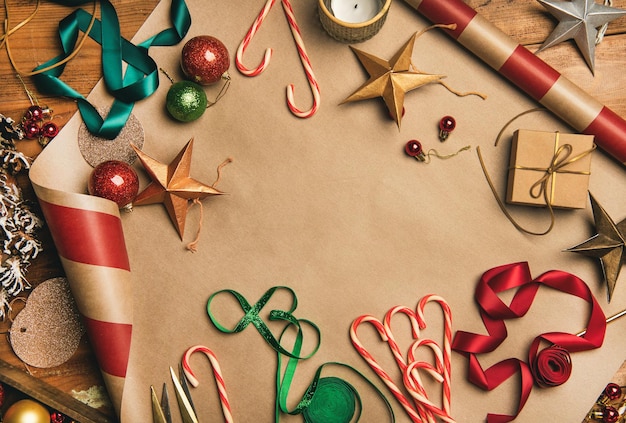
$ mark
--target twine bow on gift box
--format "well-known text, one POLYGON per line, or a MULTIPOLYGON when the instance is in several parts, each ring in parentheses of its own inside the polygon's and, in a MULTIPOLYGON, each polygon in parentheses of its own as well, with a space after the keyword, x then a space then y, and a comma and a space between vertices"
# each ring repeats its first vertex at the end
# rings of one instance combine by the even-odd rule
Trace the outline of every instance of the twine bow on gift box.
MULTIPOLYGON (((494 196, 498 204, 502 211, 508 219, 519 231, 532 235, 547 235, 553 228, 556 220, 553 207, 556 184, 556 177, 558 173, 562 173, 584 175, 590 175, 590 171, 567 169, 568 166, 582 159, 590 154, 598 147, 594 143, 592 147, 571 158, 573 151, 573 147, 570 143, 559 146, 559 131, 555 131, 554 148, 554 153, 547 168, 520 165, 516 165, 509 168, 509 170, 515 169, 536 171, 543 172, 537 181, 532 184, 529 190, 530 196, 535 199, 539 198, 543 196, 544 200, 550 214, 550 224, 547 229, 541 232, 536 232, 525 228, 518 223, 508 211, 496 190, 484 163, 479 147, 477 147, 477 151, 480 163, 484 174, 494 196)), ((503 131, 501 131, 496 140, 496 146, 503 131)))
POLYGON ((530 195, 534 198, 539 198, 543 195, 546 205, 551 209, 554 199, 554 195, 556 184, 556 177, 558 173, 563 173, 585 175, 590 175, 590 171, 572 170, 566 167, 576 162, 590 154, 595 149, 595 145, 590 149, 570 158, 574 149, 571 144, 564 144, 559 147, 559 132, 555 131, 555 151, 548 167, 546 168, 517 165, 513 167, 514 169, 540 171, 545 173, 530 187, 530 195), (548 184, 550 184, 549 195, 548 194, 548 184))

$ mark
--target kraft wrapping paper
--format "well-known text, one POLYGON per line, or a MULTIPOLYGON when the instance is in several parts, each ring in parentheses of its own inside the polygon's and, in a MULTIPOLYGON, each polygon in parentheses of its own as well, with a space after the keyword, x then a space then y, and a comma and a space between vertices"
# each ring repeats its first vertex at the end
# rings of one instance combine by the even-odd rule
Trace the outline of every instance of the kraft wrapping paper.
MULTIPOLYGON (((131 272, 118 269, 112 272, 129 283, 106 282, 111 275, 102 271, 99 283, 83 284, 81 295, 98 311, 132 308, 132 336, 126 378, 111 380, 108 386, 123 423, 151 421, 149 387, 169 382, 169 366, 177 366, 186 348, 200 343, 212 349, 219 358, 236 421, 271 422, 274 418, 275 354, 252 327, 236 335, 223 335, 212 326, 206 314, 206 299, 218 289, 235 289, 253 304, 271 286, 285 285, 295 289, 299 302, 294 316, 314 321, 323 333, 319 353, 299 365, 290 402, 296 404, 320 364, 336 360, 356 367, 383 389, 380 381, 351 346, 348 331, 352 320, 364 313, 379 317, 396 304, 414 308, 421 297, 432 292, 447 298, 453 313, 453 329, 484 333, 473 297, 477 279, 490 267, 527 260, 535 277, 551 268, 570 272, 587 281, 608 316, 626 307, 626 282, 620 280, 609 305, 598 261, 561 251, 593 235, 591 210, 556 210, 557 223, 550 235, 539 237, 519 233, 502 214, 484 178, 474 148, 479 145, 500 195, 505 194, 510 138, 515 129, 572 132, 562 122, 545 115, 519 118, 497 148, 492 145, 499 130, 510 118, 537 105, 444 34, 432 30, 418 39, 412 58, 423 72, 447 74, 446 83, 460 91, 481 91, 489 98, 457 97, 438 85, 428 85, 406 95, 402 130, 389 118, 381 100, 337 105, 368 78, 352 51, 323 32, 314 0, 293 5, 321 91, 321 106, 315 117, 300 120, 289 113, 285 97, 286 84, 295 83, 298 107, 308 108, 312 99, 286 19, 279 5, 274 7, 244 55, 247 67, 256 66, 267 46, 275 50, 269 67, 257 78, 244 77, 231 65, 232 84, 226 95, 195 123, 179 124, 168 117, 164 107, 169 81, 163 76, 158 91, 133 109, 145 130, 144 152, 167 164, 190 138, 195 138, 191 177, 209 184, 215 180, 215 167, 228 156, 235 160, 224 168, 219 188, 229 194, 204 200, 203 228, 197 254, 185 250, 186 243, 193 240, 200 213, 196 205, 189 211, 185 240, 181 242, 162 205, 142 206, 120 216, 131 272), (412 138, 446 155, 470 144, 473 148, 450 159, 423 164, 403 154, 404 144, 412 138), (455 116, 458 126, 445 143, 438 142, 438 119, 447 114, 455 116)), ((597 350, 572 354, 574 370, 571 379, 560 388, 534 389, 518 421, 580 421, 626 357, 625 319, 610 324, 604 345, 597 350)), ((86 181, 91 169, 78 152, 77 135, 82 120, 76 115, 37 159, 30 174, 40 198, 65 197, 76 207, 118 213, 107 201, 86 196, 86 181)), ((525 358, 532 338, 551 329, 576 333, 583 329, 589 313, 585 303, 557 292, 541 289, 527 317, 508 323, 509 337, 496 351, 480 358, 484 368, 507 357, 525 358)), ((485 392, 466 381, 467 361, 454 352, 452 363, 452 415, 462 422, 483 422, 488 412, 511 413, 517 408, 518 381, 515 377, 491 392, 485 392)), ((232 55, 262 6, 258 1, 231 2, 190 0, 193 24, 188 37, 205 33, 222 39, 232 55)), ((623 166, 601 152, 594 152, 589 189, 617 222, 626 216, 626 187, 623 166)), ((357 47, 387 60, 415 32, 430 25, 409 6, 396 1, 380 34, 357 47)), ((209 364, 200 354, 191 363, 201 383, 192 393, 201 421, 219 421, 222 415, 209 364)), ((353 376, 340 374, 355 385, 364 399, 364 422, 388 421, 387 413, 374 393, 353 376)), ((158 65, 179 81, 180 45, 150 50, 158 65)), ((138 42, 168 26, 169 2, 160 3, 135 38, 138 42)), ((358 335, 391 374, 396 374, 390 353, 373 332, 362 327, 358 335)), ((215 311, 225 326, 233 326, 243 315, 239 306, 223 298, 215 311)), ((545 210, 511 205, 517 219, 545 227, 545 210)), ((440 311, 428 308, 425 335, 440 341, 444 330, 440 311)), ((66 263, 73 271, 73 288, 95 276, 88 267, 66 263)), ((407 321, 394 322, 395 336, 406 349, 410 341, 407 321)), ((112 102, 101 82, 88 98, 103 107, 112 102)), ((410 420, 384 388, 400 423, 410 420)), ((289 307, 288 298, 276 296, 266 309, 289 307)), ((136 163, 143 187, 148 181, 144 170, 136 163)), ((300 416, 282 416, 281 421, 302 421, 300 416)), ((432 386, 431 398, 439 399, 438 386, 432 386)), ((209 98, 217 94, 218 86, 207 88, 209 98)))

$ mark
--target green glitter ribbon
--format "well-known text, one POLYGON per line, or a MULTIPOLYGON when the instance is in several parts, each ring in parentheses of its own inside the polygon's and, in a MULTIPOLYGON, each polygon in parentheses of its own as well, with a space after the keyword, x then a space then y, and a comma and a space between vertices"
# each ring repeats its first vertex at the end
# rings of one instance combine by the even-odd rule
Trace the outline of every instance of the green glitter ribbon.
MULTIPOLYGON (((189 30, 191 23, 191 16, 184 0, 172 0, 170 15, 173 26, 162 31, 137 45, 121 37, 119 22, 115 9, 109 0, 101 0, 100 4, 101 20, 95 20, 89 36, 102 46, 102 62, 104 83, 108 91, 115 99, 106 118, 102 118, 94 106, 89 103, 85 97, 59 79, 66 65, 61 65, 33 76, 33 80, 38 90, 44 93, 59 96, 63 96, 75 99, 86 126, 92 134, 109 139, 114 139, 125 125, 136 101, 149 97, 155 92, 159 84, 157 65, 148 54, 148 49, 152 46, 170 46, 179 43, 189 30), (122 62, 128 63, 126 72, 123 71, 122 62)), ((37 67, 35 71, 55 65, 70 55, 76 44, 80 31, 86 32, 92 19, 91 14, 82 9, 78 9, 59 22, 59 35, 63 50, 62 54, 37 67)), ((54 0, 58 3, 67 6, 76 6, 86 3, 91 0, 54 0)))
POLYGON ((252 307, 241 294, 232 290, 221 290, 211 295, 207 303, 207 311, 210 319, 217 329, 224 333, 234 334, 242 331, 252 324, 277 354, 275 422, 279 422, 281 413, 293 415, 302 414, 306 423, 347 423, 351 421, 359 422, 362 410, 362 402, 357 390, 349 383, 337 377, 322 377, 322 370, 329 365, 341 366, 352 371, 367 382, 384 402, 390 415, 390 421, 395 423, 395 418, 391 405, 382 392, 368 379, 356 369, 346 364, 335 362, 327 362, 318 367, 313 379, 298 404, 290 411, 287 401, 298 363, 313 356, 321 345, 321 334, 319 329, 313 322, 303 319, 297 319, 293 314, 297 306, 297 298, 293 290, 284 286, 271 287, 252 307), (232 329, 227 328, 219 323, 211 310, 211 305, 216 296, 225 293, 232 295, 239 303, 245 314, 232 329), (286 290, 291 296, 292 303, 289 310, 270 310, 269 319, 273 321, 282 321, 286 323, 279 337, 274 336, 259 314, 277 290, 286 290), (303 338, 302 323, 314 328, 318 341, 310 354, 302 355, 303 338), (291 351, 284 347, 280 341, 289 330, 294 328, 297 330, 291 351), (282 374, 282 356, 289 358, 282 374))

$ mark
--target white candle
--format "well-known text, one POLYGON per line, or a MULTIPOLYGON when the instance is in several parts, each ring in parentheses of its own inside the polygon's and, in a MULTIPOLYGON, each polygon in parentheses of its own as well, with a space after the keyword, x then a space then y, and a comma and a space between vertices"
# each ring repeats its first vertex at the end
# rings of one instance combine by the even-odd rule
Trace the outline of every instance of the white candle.
POLYGON ((331 11, 336 18, 347 23, 360 23, 368 21, 375 17, 381 9, 381 5, 379 0, 331 0, 331 11))

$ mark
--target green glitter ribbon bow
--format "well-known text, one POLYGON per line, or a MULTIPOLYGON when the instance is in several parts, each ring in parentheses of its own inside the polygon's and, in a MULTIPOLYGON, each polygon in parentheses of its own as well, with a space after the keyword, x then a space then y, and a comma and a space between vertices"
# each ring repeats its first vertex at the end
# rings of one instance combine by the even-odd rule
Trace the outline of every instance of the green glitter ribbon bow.
MULTIPOLYGON (((191 16, 184 0, 172 0, 170 15, 173 26, 160 32, 142 43, 136 45, 121 37, 119 22, 115 9, 109 0, 100 0, 101 20, 96 19, 88 36, 102 45, 102 61, 104 81, 108 91, 115 99, 107 116, 104 120, 95 108, 87 101, 85 97, 59 79, 65 68, 64 64, 33 76, 33 80, 38 90, 48 94, 67 97, 75 99, 86 126, 91 133, 104 138, 111 139, 115 138, 123 128, 133 108, 135 102, 148 97, 154 93, 159 85, 157 65, 148 54, 148 49, 152 46, 170 46, 179 43, 189 30, 191 23, 191 16), (123 61, 128 65, 125 73, 122 68, 123 61)), ((54 65, 70 55, 76 44, 80 31, 87 31, 92 18, 91 14, 82 9, 78 9, 59 22, 59 35, 64 53, 35 68, 35 71, 54 65)), ((67 6, 76 6, 86 3, 91 0, 54 0, 58 3, 67 6)))
POLYGON ((269 288, 253 306, 240 293, 229 289, 218 291, 210 296, 207 305, 207 311, 210 319, 217 329, 224 333, 232 334, 240 332, 252 324, 277 354, 277 362, 276 383, 277 395, 275 409, 275 423, 279 422, 281 412, 292 415, 302 414, 306 423, 347 423, 351 421, 359 422, 362 409, 361 399, 356 389, 348 382, 337 377, 321 377, 322 371, 328 365, 342 366, 354 372, 368 383, 383 400, 390 415, 390 421, 395 423, 395 417, 391 406, 385 396, 373 383, 357 370, 346 364, 335 362, 327 362, 318 367, 312 381, 298 404, 291 411, 287 404, 288 395, 294 378, 297 364, 301 360, 311 358, 319 349, 321 342, 321 332, 313 322, 305 319, 297 319, 293 314, 297 306, 297 298, 293 289, 283 286, 269 288), (211 305, 216 296, 225 293, 232 295, 239 303, 245 314, 233 328, 229 329, 219 323, 211 310, 211 305), (268 317, 272 321, 285 321, 286 325, 279 336, 275 337, 267 325, 259 315, 274 293, 279 290, 286 290, 291 296, 292 304, 289 310, 271 310, 268 317), (318 340, 312 352, 302 356, 303 336, 302 323, 310 326, 315 332, 318 340), (284 335, 295 327, 296 333, 291 352, 280 343, 284 335), (281 373, 283 356, 289 357, 283 373, 281 373))

